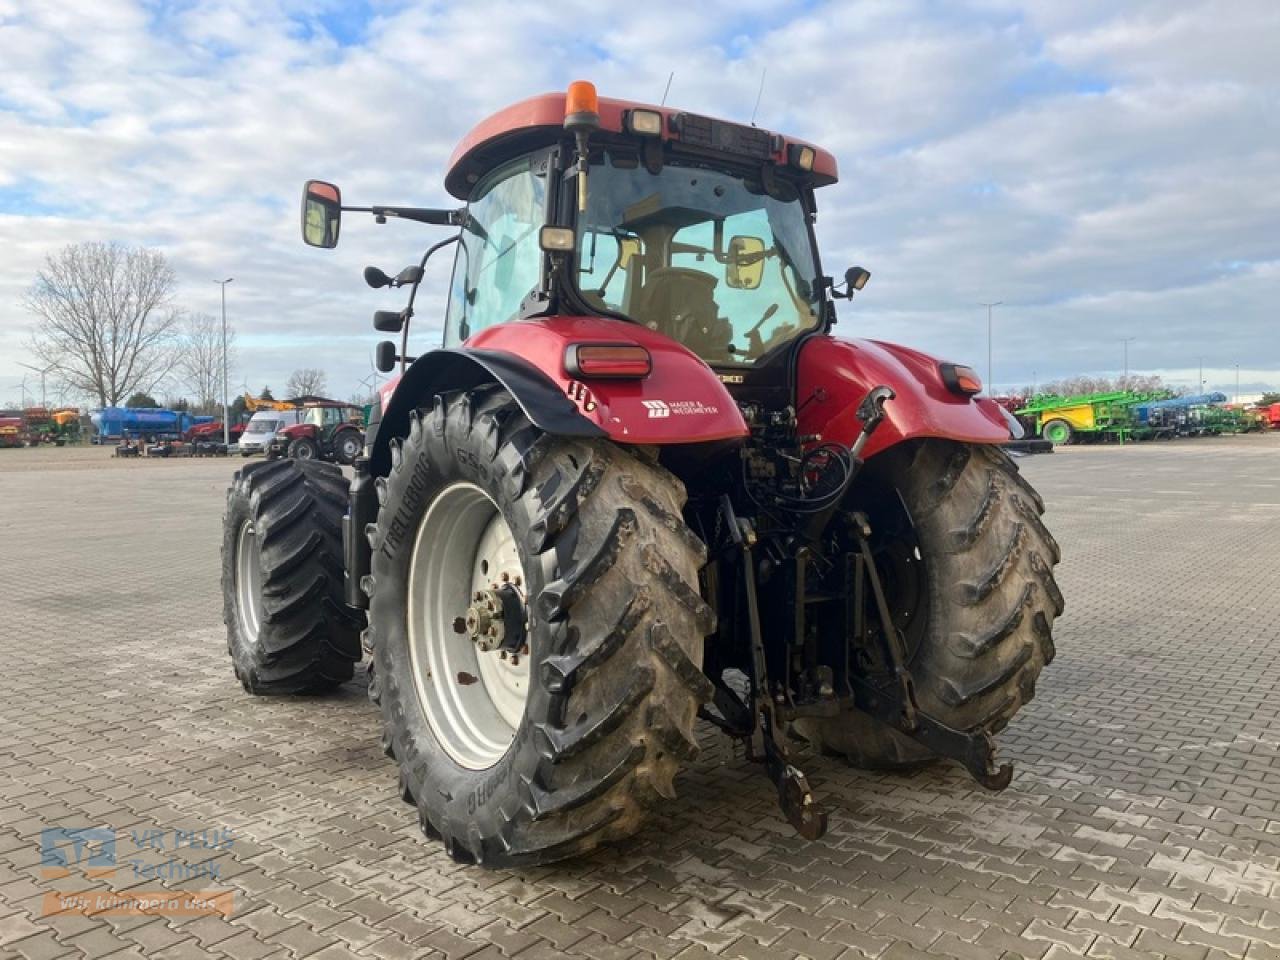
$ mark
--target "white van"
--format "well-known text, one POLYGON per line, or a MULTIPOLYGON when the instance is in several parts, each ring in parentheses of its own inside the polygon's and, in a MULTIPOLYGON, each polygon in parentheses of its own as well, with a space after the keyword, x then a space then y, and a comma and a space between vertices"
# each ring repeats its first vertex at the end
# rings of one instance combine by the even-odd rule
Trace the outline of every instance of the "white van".
POLYGON ((287 426, 301 422, 304 411, 299 408, 287 410, 259 410, 253 414, 239 441, 238 448, 242 456, 247 457, 255 453, 266 453, 277 432, 287 426))

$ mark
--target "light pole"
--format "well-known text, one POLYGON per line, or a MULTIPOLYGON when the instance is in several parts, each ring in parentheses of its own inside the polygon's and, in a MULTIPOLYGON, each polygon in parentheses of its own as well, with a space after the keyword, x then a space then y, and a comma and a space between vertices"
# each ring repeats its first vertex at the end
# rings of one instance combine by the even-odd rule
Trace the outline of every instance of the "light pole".
POLYGON ((1199 392, 1203 392, 1204 388, 1203 367, 1203 357, 1199 357, 1199 376, 1197 390, 1199 392))
POLYGON ((994 302, 981 302, 980 305, 987 307, 988 313, 988 376, 987 381, 990 395, 994 395, 994 386, 992 368, 992 308, 997 305, 1002 305, 1003 301, 996 301, 994 302))
POLYGON ((229 447, 229 420, 228 387, 227 338, 226 311, 226 285, 235 278, 228 278, 220 281, 213 281, 221 286, 222 337, 222 370, 223 404, 224 445, 229 447))
POLYGON ((1124 360, 1123 367, 1124 371, 1122 384, 1122 388, 1127 388, 1128 372, 1128 344, 1138 338, 1135 337, 1122 338, 1122 342, 1124 349, 1124 360))
POLYGON ((1235 365, 1236 378, 1235 399, 1235 404, 1239 406, 1240 400, 1240 365, 1237 361, 1235 365))

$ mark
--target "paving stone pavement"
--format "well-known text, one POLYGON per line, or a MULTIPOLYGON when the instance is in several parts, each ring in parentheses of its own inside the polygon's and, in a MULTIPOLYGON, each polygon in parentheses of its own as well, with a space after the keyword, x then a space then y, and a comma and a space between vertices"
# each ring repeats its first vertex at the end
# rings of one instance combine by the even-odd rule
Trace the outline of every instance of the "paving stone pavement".
POLYGON ((581 861, 533 870, 492 872, 456 865, 420 834, 378 746, 378 720, 358 681, 328 699, 253 700, 234 682, 223 645, 217 560, 223 489, 238 461, 114 462, 97 449, 0 452, 0 957, 459 958, 862 958, 1280 958, 1280 435, 1113 448, 1072 449, 1020 462, 1049 503, 1048 519, 1064 550, 1060 580, 1068 605, 1038 697, 1000 738, 1003 755, 1016 763, 1014 784, 1001 795, 986 793, 951 766, 899 777, 858 772, 823 757, 802 760, 833 816, 825 839, 802 843, 780 817, 767 780, 715 731, 702 729, 703 752, 677 780, 680 793, 637 838, 581 861), (50 891, 209 890, 233 891, 231 916, 42 915, 50 891), (46 877, 40 847, 42 828, 115 828, 117 870, 104 876, 46 877), (229 849, 172 848, 177 829, 214 838, 234 838, 229 849))

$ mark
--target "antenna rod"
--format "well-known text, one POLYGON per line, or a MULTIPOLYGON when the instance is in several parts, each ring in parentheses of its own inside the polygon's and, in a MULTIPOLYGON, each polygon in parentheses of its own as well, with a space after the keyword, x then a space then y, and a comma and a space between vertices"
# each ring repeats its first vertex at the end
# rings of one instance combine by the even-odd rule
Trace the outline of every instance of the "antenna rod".
POLYGON ((659 106, 664 106, 670 90, 674 76, 674 69, 669 74, 668 80, 659 106))
POLYGON ((760 83, 756 101, 751 117, 750 124, 754 127, 764 88, 767 68, 762 68, 760 83))

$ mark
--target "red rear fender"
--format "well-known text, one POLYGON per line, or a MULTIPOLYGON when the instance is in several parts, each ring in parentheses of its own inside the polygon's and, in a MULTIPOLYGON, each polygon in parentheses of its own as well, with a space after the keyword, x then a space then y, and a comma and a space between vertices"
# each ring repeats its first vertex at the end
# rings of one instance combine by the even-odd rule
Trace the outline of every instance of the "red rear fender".
POLYGON ((639 325, 593 317, 557 317, 549 319, 499 325, 479 332, 466 342, 468 348, 506 352, 519 356, 545 375, 574 405, 579 413, 615 441, 628 444, 661 445, 704 442, 744 437, 749 433, 737 405, 715 374, 699 357, 669 338, 639 325), (571 344, 604 344, 629 343, 645 346, 652 359, 652 372, 644 379, 578 379, 565 368, 566 351, 571 344))
POLYGON ((915 438, 945 438, 977 443, 1001 443, 1011 438, 1007 423, 995 402, 985 397, 975 398, 954 393, 943 383, 937 359, 902 346, 870 340, 847 340, 819 336, 809 339, 801 349, 798 368, 799 427, 802 434, 819 434, 825 439, 851 445, 862 428, 855 411, 870 388, 883 384, 892 388, 897 396, 886 404, 886 418, 865 448, 862 456, 869 457, 903 441, 915 438))

